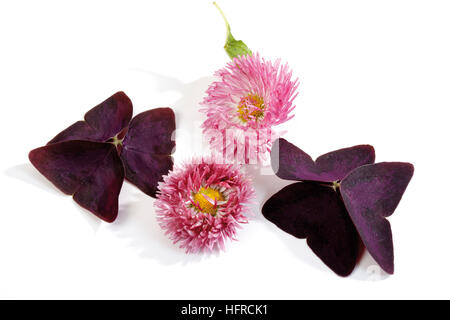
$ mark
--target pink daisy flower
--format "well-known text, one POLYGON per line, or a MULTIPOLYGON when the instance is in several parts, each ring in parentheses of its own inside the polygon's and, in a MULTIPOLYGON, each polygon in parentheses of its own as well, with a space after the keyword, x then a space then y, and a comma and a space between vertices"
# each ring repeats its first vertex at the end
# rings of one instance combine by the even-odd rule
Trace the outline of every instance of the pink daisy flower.
POLYGON ((174 243, 178 243, 189 253, 219 249, 224 249, 224 240, 228 238, 235 241, 236 229, 240 228, 240 224, 247 223, 248 204, 254 193, 250 180, 233 165, 229 164, 218 164, 209 159, 201 159, 184 165, 175 167, 168 175, 163 177, 163 181, 159 185, 159 190, 155 204, 157 211, 157 219, 161 227, 174 243))
POLYGON ((222 69, 218 70, 215 74, 220 80, 212 83, 207 90, 200 111, 206 114, 207 118, 202 125, 203 131, 212 149, 218 152, 226 159, 236 161, 240 163, 251 163, 265 159, 266 153, 270 150, 272 141, 278 137, 272 127, 287 121, 294 116, 289 114, 295 107, 293 101, 297 95, 298 79, 291 80, 292 72, 286 64, 282 66, 279 59, 274 63, 266 61, 257 54, 236 57, 222 69))

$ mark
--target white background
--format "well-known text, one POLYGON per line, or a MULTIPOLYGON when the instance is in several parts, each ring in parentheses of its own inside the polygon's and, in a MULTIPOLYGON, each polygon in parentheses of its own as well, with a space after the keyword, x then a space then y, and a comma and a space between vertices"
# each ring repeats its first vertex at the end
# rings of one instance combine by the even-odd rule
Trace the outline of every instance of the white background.
POLYGON ((0 298, 148 298, 223 299, 378 298, 449 298, 450 274, 449 244, 450 212, 448 204, 449 173, 450 41, 450 3, 446 1, 218 1, 229 19, 234 36, 268 59, 281 58, 290 65, 301 82, 295 117, 287 126, 286 138, 315 157, 335 149, 365 143, 375 145, 378 161, 406 161, 415 164, 415 174, 396 212, 390 219, 393 228, 396 270, 392 277, 380 272, 367 253, 349 278, 339 278, 313 254, 304 241, 288 236, 260 216, 260 208, 264 201, 287 183, 272 175, 254 177, 258 194, 254 219, 239 232, 239 241, 228 243, 226 252, 209 255, 187 255, 168 240, 156 223, 152 199, 126 182, 121 193, 119 218, 112 224, 101 222, 61 193, 28 163, 28 151, 44 144, 61 130, 82 117, 85 112, 117 91, 124 90, 134 103, 135 113, 162 106, 174 107, 178 119, 176 163, 201 153, 201 136, 198 129, 202 116, 196 111, 214 72, 229 61, 223 49, 225 29, 221 16, 210 1, 2 1, 0 5, 0 95, 2 147, 0 162, 0 298))

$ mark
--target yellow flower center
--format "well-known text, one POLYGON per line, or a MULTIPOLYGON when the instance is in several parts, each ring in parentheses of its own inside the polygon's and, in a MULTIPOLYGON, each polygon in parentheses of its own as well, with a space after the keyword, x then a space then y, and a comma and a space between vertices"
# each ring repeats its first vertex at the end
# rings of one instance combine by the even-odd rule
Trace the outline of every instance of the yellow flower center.
POLYGON ((265 108, 264 100, 258 95, 254 94, 250 94, 242 98, 238 106, 238 114, 239 119, 243 121, 244 123, 252 119, 257 120, 263 117, 265 108))
POLYGON ((193 199, 197 207, 201 212, 210 214, 214 216, 217 212, 217 207, 216 203, 220 201, 224 201, 225 199, 223 195, 217 190, 209 187, 207 188, 201 187, 199 191, 193 195, 193 199))

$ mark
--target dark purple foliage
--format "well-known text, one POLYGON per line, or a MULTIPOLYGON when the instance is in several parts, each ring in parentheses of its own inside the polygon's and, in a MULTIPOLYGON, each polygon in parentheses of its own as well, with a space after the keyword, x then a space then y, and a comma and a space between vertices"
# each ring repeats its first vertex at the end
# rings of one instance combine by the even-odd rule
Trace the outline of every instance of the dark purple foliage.
POLYGON ((360 235, 368 251, 381 267, 387 272, 391 274, 394 272, 394 258, 391 228, 389 223, 385 218, 391 215, 396 208, 414 172, 414 166, 408 163, 388 162, 381 163, 363 166, 354 170, 346 177, 342 180, 340 189, 342 197, 348 212, 360 235))
POLYGON ((360 166, 373 163, 375 159, 375 152, 373 147, 369 145, 360 145, 330 152, 319 157, 314 162, 310 156, 294 145, 284 139, 280 138, 273 143, 271 154, 271 159, 272 167, 276 175, 282 179, 288 180, 305 181, 316 181, 329 182, 341 180, 352 170, 360 166))
POLYGON ((307 238, 307 243, 316 255, 330 268, 339 275, 346 276, 352 272, 356 263, 360 242, 358 234, 338 194, 331 188, 315 184, 298 182, 284 188, 274 195, 263 205, 262 212, 265 218, 272 222, 284 231, 298 238, 307 238))
POLYGON ((123 166, 114 146, 110 144, 96 142, 73 140, 58 143, 38 148, 30 152, 29 157, 30 161, 39 171, 43 175, 65 194, 72 195, 75 201, 80 205, 93 213, 103 220, 110 222, 114 221, 117 216, 118 210, 118 196, 120 192, 124 178, 124 173, 123 166))
POLYGON ((172 169, 173 163, 171 153, 175 146, 175 142, 171 140, 171 136, 175 129, 175 117, 171 108, 159 108, 144 112, 138 115, 131 121, 128 132, 123 142, 123 148, 121 155, 125 169, 126 179, 133 183, 145 193, 154 197, 156 196, 157 185, 163 175, 172 169))
POLYGON ((265 217, 283 230, 299 238, 307 238, 308 245, 333 271, 342 276, 350 274, 356 262, 358 244, 361 238, 368 251, 384 270, 389 273, 394 271, 392 236, 389 223, 385 218, 391 215, 397 206, 413 174, 413 166, 408 163, 385 163, 373 164, 375 156, 373 146, 363 145, 334 151, 321 156, 314 162, 309 155, 283 139, 278 139, 274 144, 271 155, 272 165, 277 175, 282 179, 303 181, 286 187, 274 195, 264 204, 262 212, 265 217))
POLYGON ((118 92, 95 107, 86 113, 83 121, 78 121, 61 132, 48 143, 49 144, 65 141, 76 140, 84 140, 101 142, 105 142, 114 137, 127 127, 132 117, 133 111, 132 102, 124 92, 118 92))
POLYGON ((116 218, 118 209, 118 198, 124 177, 149 195, 155 197, 158 182, 172 169, 173 163, 171 153, 175 145, 171 135, 175 129, 175 117, 173 111, 169 108, 160 108, 141 113, 131 120, 133 109, 131 101, 123 92, 118 92, 85 114, 85 121, 78 121, 60 133, 45 146, 31 151, 29 157, 32 164, 48 179, 64 193, 73 195, 75 201, 105 221, 112 222, 116 218))

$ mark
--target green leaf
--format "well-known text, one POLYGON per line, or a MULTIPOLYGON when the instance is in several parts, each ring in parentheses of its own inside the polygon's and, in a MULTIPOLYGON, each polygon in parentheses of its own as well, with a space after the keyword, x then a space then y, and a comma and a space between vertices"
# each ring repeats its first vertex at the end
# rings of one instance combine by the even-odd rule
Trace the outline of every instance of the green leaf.
POLYGON ((231 33, 230 28, 230 26, 223 12, 216 2, 212 2, 217 8, 221 14, 225 22, 227 31, 227 35, 226 42, 224 46, 224 48, 226 52, 231 59, 244 55, 250 55, 253 53, 252 52, 243 41, 239 40, 236 40, 231 33))

